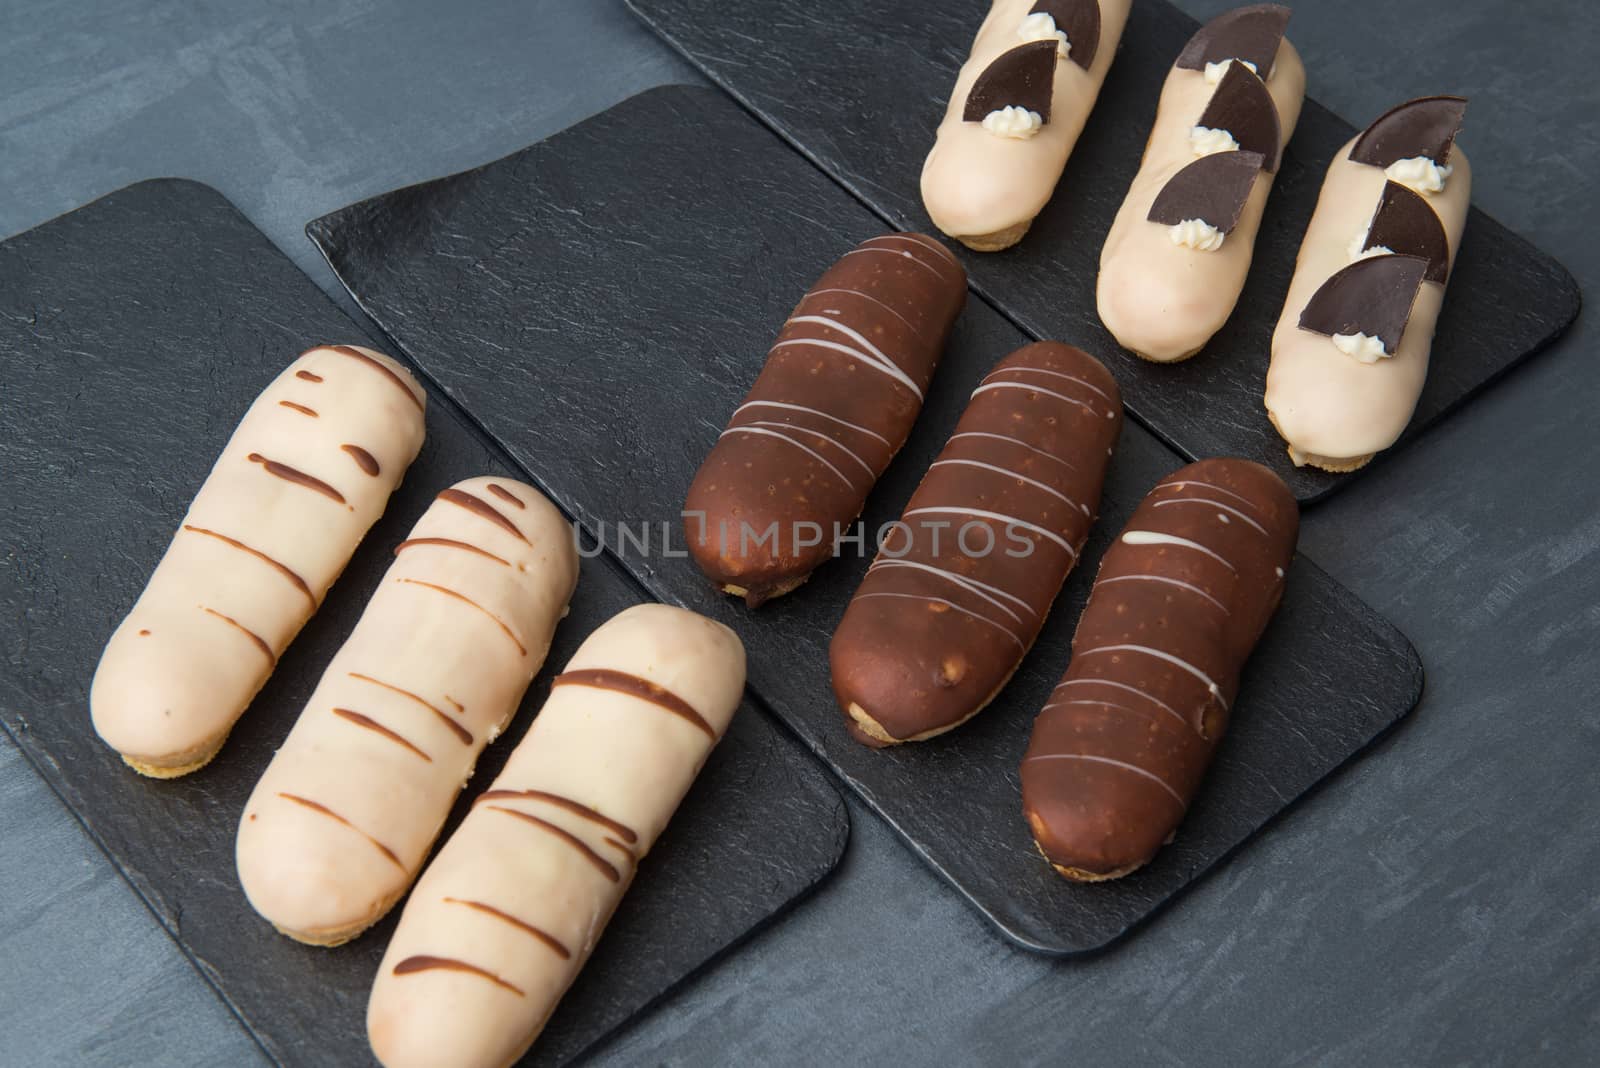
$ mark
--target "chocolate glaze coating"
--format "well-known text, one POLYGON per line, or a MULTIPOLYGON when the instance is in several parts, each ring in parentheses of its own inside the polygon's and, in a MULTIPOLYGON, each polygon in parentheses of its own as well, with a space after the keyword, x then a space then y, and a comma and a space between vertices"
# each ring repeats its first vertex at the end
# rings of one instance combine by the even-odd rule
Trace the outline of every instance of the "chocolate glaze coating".
POLYGON ((907 233, 871 238, 843 256, 803 298, 781 330, 759 377, 696 475, 687 495, 685 530, 690 551, 700 568, 719 587, 743 594, 752 606, 795 587, 832 553, 834 532, 858 517, 868 493, 910 432, 951 328, 966 300, 966 275, 951 253, 933 238, 907 233), (777 536, 761 540, 770 528, 777 536))
POLYGON ((912 496, 897 528, 856 592, 829 646, 834 693, 855 737, 872 745, 885 740, 864 734, 849 713, 854 704, 894 740, 913 740, 954 727, 978 711, 1003 686, 1035 639, 1095 520, 1109 458, 1121 429, 1122 407, 1114 379, 1100 363, 1076 347, 1039 341, 1003 358, 976 389, 954 433, 912 496))
POLYGON ((1297 504, 1280 479, 1263 466, 1237 459, 1210 459, 1186 466, 1156 484, 1107 553, 1075 634, 1070 667, 1038 717, 1021 770, 1024 815, 1046 858, 1068 877, 1089 880, 1117 877, 1148 862, 1179 825, 1226 728, 1242 667, 1280 601, 1298 530, 1297 504))

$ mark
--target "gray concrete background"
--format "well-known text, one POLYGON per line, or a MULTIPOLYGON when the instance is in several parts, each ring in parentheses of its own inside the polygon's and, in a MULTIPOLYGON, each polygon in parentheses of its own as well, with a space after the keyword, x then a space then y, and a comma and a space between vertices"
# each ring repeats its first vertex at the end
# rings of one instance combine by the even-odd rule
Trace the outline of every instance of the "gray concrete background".
MULTIPOLYGON (((1600 734, 1600 389, 1593 315, 1561 343, 1305 520, 1302 548, 1411 635, 1429 668, 1429 692, 1411 724, 1296 810, 1126 945, 1088 963, 1048 963, 1005 945, 860 806, 846 863, 822 892, 605 1047, 601 1063, 1417 1063, 1592 1063, 1600 1058, 1600 802, 1595 785, 1600 734)), ((423 0, 214 1, 0 0, 0 235, 12 234, 139 178, 175 173, 216 185, 347 308, 351 306, 300 230, 306 220, 375 192, 487 162, 655 84, 699 80, 612 0, 427 2, 423 0)), ((1565 261, 1591 298, 1600 291, 1599 143, 1592 65, 1600 50, 1600 12, 1585 2, 1301 0, 1291 30, 1311 70, 1311 94, 1358 124, 1406 96, 1453 90, 1473 97, 1464 141, 1475 150, 1475 202, 1565 261)), ((256 1048, 12 746, 0 746, 0 1065, 233 1065, 260 1061, 256 1048)), ((1230 6, 1217 0, 1181 0, 1199 18, 1230 6)))

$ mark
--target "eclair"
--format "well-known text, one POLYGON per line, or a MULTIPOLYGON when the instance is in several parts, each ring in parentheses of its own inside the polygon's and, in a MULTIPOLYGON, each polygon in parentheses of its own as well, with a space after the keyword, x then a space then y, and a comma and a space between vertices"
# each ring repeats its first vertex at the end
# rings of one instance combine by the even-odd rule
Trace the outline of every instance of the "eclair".
POLYGON ((960 72, 921 176, 922 200, 930 218, 941 231, 977 251, 998 251, 1018 242, 1050 198, 1094 104, 1113 59, 1128 15, 1132 0, 995 0, 973 43, 971 53, 960 72))
POLYGON ((1020 772, 1024 815, 1041 853, 1060 874, 1074 881, 1098 881, 1122 877, 1147 863, 1180 826, 1229 722, 1242 668, 1280 602, 1299 529, 1295 500, 1281 480, 1263 466, 1239 459, 1211 459, 1189 465, 1161 480, 1145 498, 1105 555, 1074 635, 1070 667, 1037 717, 1020 772))
POLYGON ((468 479, 443 490, 396 549, 394 561, 247 801, 237 835, 235 862, 250 905, 284 934, 309 944, 334 945, 352 939, 382 916, 410 886, 482 750, 504 729, 541 665, 578 580, 578 554, 571 529, 554 505, 525 483, 495 476, 468 479))
POLYGON ((405 906, 371 991, 366 1022, 373 1053, 386 1068, 503 1068, 526 1053, 591 953, 644 859, 730 722, 742 696, 746 658, 732 630, 686 610, 653 603, 628 609, 595 630, 553 682, 550 697, 500 774, 428 867, 405 906))
POLYGON ((870 491, 910 433, 950 331, 966 300, 966 273, 938 240, 905 232, 875 237, 850 250, 820 278, 785 322, 757 380, 705 459, 688 491, 683 517, 688 548, 699 567, 720 590, 744 598, 751 608, 795 589, 834 552, 835 540, 860 513, 870 491))
POLYGON ((209 762, 378 517, 423 443, 425 392, 399 363, 368 348, 336 344, 308 350, 272 381, 250 407, 194 498, 172 541, 134 606, 107 643, 90 688, 90 711, 95 730, 136 772, 163 779, 189 774, 209 762))
POLYGON ((1300 247, 1295 272, 1273 337, 1264 404, 1294 463, 1337 472, 1356 470, 1397 440, 1411 419, 1425 381, 1434 331, 1470 205, 1471 168, 1456 139, 1467 101, 1459 97, 1439 96, 1416 99, 1390 110, 1337 152, 1327 172, 1317 206, 1300 247))
POLYGON ((921 482, 852 599, 829 647, 833 690, 853 736, 871 746, 921 740, 948 731, 976 715, 1002 688, 1031 646, 1095 522, 1107 467, 1121 428, 1122 408, 1115 380, 1099 362, 1074 346, 1038 341, 1005 357, 979 384, 950 439, 921 482))
POLYGON ((1097 284, 1097 308, 1102 322, 1122 346, 1148 361, 1175 362, 1196 354, 1230 316, 1244 285, 1264 209, 1284 150, 1297 122, 1304 96, 1305 70, 1294 48, 1283 36, 1290 9, 1274 3, 1235 9, 1209 22, 1192 37, 1168 75, 1141 164, 1103 245, 1097 284))

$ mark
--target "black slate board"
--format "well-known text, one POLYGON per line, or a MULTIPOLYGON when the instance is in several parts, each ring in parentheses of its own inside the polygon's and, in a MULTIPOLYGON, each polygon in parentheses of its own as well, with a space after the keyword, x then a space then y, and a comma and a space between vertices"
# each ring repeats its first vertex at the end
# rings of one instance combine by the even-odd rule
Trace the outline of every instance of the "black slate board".
MULTIPOLYGON (((308 949, 277 935, 249 909, 235 878, 232 841, 245 798, 391 559, 390 552, 440 488, 467 476, 512 470, 435 396, 424 449, 378 524, 212 765, 170 784, 140 779, 93 735, 86 706, 89 681, 104 642, 143 586, 193 493, 250 401, 296 354, 318 342, 362 339, 352 323, 218 193, 189 181, 163 180, 135 185, 0 245, 0 392, 6 399, 0 454, 8 504, 0 513, 0 584, 6 669, 0 684, 0 722, 273 1059, 298 1066, 367 1064, 364 1018, 367 992, 398 912, 357 942, 337 950, 308 949)), ((527 1063, 567 1062, 812 888, 837 862, 848 834, 848 814, 825 773, 765 712, 746 703, 627 897, 591 961, 527 1063)), ((611 561, 587 559, 572 608, 517 721, 481 759, 470 797, 496 774, 548 691, 547 681, 596 625, 644 596, 611 561)))
MULTIPOLYGON (((1137 0, 1103 91, 1052 200, 1020 245, 1001 254, 973 253, 949 241, 967 267, 973 288, 1034 337, 1071 341, 1105 361, 1119 380, 1129 413, 1184 457, 1243 456, 1266 464, 1282 475, 1303 504, 1347 486, 1354 476, 1294 468, 1263 410, 1262 394, 1271 337, 1327 164, 1355 128, 1309 98, 1280 169, 1256 245, 1253 267, 1235 314, 1200 355, 1179 365, 1156 366, 1125 353, 1099 322, 1094 295, 1101 245, 1140 161, 1163 81, 1197 22, 1164 0, 1137 0)), ((873 2, 811 5, 772 0, 626 0, 635 13, 717 83, 897 228, 935 232, 921 205, 918 177, 957 74, 988 5, 974 0, 921 0, 915 5, 873 2)), ((1471 212, 1434 342, 1429 377, 1410 428, 1379 463, 1475 393, 1559 337, 1579 312, 1580 292, 1566 268, 1479 210, 1471 212)), ((1472 149, 1471 108, 1462 144, 1472 149)))
MULTIPOLYGON (((1067 885, 1041 862, 1022 823, 1016 770, 1035 711, 1065 666, 1070 636, 1105 542, 1152 484, 1178 461, 1144 430, 1127 425, 1097 536, 1023 669, 994 705, 974 722, 933 742, 873 753, 846 737, 828 685, 826 643, 868 561, 856 558, 826 565, 801 590, 752 613, 714 592, 689 560, 663 554, 662 523, 682 553, 677 516, 691 476, 758 371, 777 327, 809 285, 843 251, 882 228, 873 215, 717 93, 670 87, 646 93, 529 149, 478 170, 378 197, 313 222, 308 230, 359 302, 445 393, 459 400, 658 596, 720 618, 739 630, 750 652, 751 685, 916 851, 1019 944, 1049 954, 1101 948, 1164 903, 1289 803, 1408 712, 1421 694, 1421 667, 1405 638, 1312 564, 1296 562, 1282 614, 1256 657, 1238 702, 1235 729, 1179 838, 1148 870, 1114 884, 1088 888, 1067 885), (622 539, 617 522, 650 524, 653 555, 622 539)), ((917 430, 867 505, 871 528, 895 518, 982 374, 1026 338, 985 304, 973 301, 956 328, 917 430)))

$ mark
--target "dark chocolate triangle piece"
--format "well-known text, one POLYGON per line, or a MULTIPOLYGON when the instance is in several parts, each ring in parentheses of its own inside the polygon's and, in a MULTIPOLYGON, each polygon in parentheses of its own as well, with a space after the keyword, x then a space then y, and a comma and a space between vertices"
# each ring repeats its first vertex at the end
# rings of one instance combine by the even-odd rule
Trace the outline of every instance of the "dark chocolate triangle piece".
POLYGON ((1265 80, 1270 74, 1291 13, 1290 8, 1279 4, 1259 4, 1232 9, 1214 18, 1192 36, 1174 64, 1181 69, 1204 70, 1206 63, 1219 63, 1229 59, 1245 60, 1255 65, 1258 74, 1265 80))
POLYGON ((1205 156, 1186 166, 1171 178, 1157 195, 1147 217, 1149 221, 1174 225, 1189 219, 1200 219, 1227 235, 1234 228, 1263 161, 1261 153, 1233 151, 1205 156))
POLYGON ((1349 158, 1356 162, 1385 168, 1396 161, 1421 156, 1439 164, 1445 163, 1462 122, 1467 99, 1457 96, 1432 96, 1412 100, 1392 108, 1377 119, 1361 134, 1352 147, 1349 158))
POLYGON ((1281 153, 1279 116, 1270 94, 1261 78, 1239 63, 1228 66, 1197 125, 1210 128, 1227 130, 1242 150, 1259 153, 1264 157, 1264 170, 1276 173, 1281 153))
POLYGON ((1312 295, 1300 317, 1299 328, 1329 336, 1363 334, 1377 338, 1391 357, 1396 351, 1427 268, 1427 260, 1418 256, 1396 254, 1377 256, 1355 262, 1335 273, 1312 295))
POLYGON ((1069 59, 1086 70, 1091 66, 1098 49, 1101 25, 1101 14, 1097 0, 1040 0, 1030 9, 1029 14, 1045 13, 1051 16, 1058 30, 1066 33, 1069 46, 1069 59))
POLYGON ((969 92, 963 113, 963 121, 980 122, 990 113, 1008 106, 1021 107, 1039 114, 1044 124, 1049 122, 1058 41, 1053 39, 1023 44, 1000 55, 979 75, 969 92))
POLYGON ((1363 250, 1381 246, 1399 254, 1419 256, 1427 260, 1425 280, 1443 284, 1447 278, 1449 267, 1448 243, 1441 221, 1424 196, 1401 184, 1389 181, 1385 185, 1379 204, 1369 227, 1363 250))

